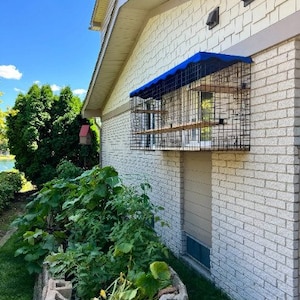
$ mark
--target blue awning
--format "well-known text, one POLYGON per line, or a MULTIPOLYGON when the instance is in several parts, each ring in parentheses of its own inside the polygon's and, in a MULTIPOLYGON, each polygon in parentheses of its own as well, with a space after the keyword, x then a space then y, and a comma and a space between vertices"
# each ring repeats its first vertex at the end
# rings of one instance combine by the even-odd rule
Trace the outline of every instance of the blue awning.
POLYGON ((252 63, 252 59, 248 57, 222 54, 218 53, 203 52, 199 52, 188 59, 139 88, 130 93, 130 97, 134 97, 137 96, 145 99, 149 98, 160 99, 163 94, 170 92, 190 83, 201 78, 223 69, 238 62, 248 63, 246 64, 252 63))

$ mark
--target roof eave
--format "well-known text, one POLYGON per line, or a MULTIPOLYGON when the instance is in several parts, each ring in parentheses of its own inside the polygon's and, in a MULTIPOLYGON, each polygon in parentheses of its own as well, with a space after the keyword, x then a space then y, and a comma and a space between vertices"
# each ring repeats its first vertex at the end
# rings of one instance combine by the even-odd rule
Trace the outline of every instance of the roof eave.
MULTIPOLYGON (((147 2, 146 9, 141 3, 146 3, 139 0, 118 0, 115 9, 115 14, 110 21, 110 25, 105 35, 92 77, 86 97, 83 104, 82 113, 83 117, 101 117, 103 106, 126 61, 136 42, 136 40, 144 26, 146 21, 149 16, 150 12, 159 6, 169 1, 166 0, 157 0, 147 2)), ((95 7, 93 14, 94 17, 96 8, 95 7)))

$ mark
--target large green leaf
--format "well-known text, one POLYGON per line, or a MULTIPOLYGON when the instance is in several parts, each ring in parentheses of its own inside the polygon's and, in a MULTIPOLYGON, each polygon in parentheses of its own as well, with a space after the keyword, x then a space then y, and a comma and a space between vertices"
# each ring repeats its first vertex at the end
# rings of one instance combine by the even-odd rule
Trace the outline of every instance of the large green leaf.
POLYGON ((118 245, 116 245, 114 253, 114 256, 117 256, 125 253, 126 254, 130 252, 133 248, 133 245, 130 243, 122 243, 118 245))
POLYGON ((140 288, 140 289, 144 295, 148 297, 147 299, 152 299, 159 289, 159 282, 150 274, 145 274, 145 273, 142 275, 136 280, 135 285, 140 288))
POLYGON ((93 192, 94 192, 94 194, 102 198, 104 198, 107 194, 107 188, 106 184, 102 183, 100 184, 98 184, 96 188, 95 188, 93 192))
POLYGON ((138 288, 134 289, 131 289, 120 293, 119 298, 119 299, 126 300, 131 300, 135 299, 136 295, 137 297, 138 288))
POLYGON ((41 272, 42 267, 38 264, 34 262, 29 262, 27 265, 27 269, 30 274, 39 273, 41 272))
POLYGON ((45 239, 44 246, 43 244, 42 248, 47 250, 49 251, 53 251, 56 245, 56 241, 54 236, 52 235, 47 235, 45 239))
POLYGON ((156 261, 150 264, 150 270, 152 274, 155 279, 164 280, 169 280, 171 276, 171 274, 168 266, 167 263, 166 263, 162 261, 156 261))

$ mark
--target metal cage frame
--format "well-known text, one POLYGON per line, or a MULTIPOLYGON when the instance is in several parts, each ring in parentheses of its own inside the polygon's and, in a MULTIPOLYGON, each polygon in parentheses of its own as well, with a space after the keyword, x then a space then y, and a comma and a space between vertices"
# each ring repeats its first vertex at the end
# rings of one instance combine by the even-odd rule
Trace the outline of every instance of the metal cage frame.
POLYGON ((250 107, 251 61, 239 59, 225 61, 215 57, 207 59, 188 63, 182 68, 174 69, 163 75, 131 93, 131 149, 150 150, 174 150, 191 151, 214 150, 250 150, 250 107))

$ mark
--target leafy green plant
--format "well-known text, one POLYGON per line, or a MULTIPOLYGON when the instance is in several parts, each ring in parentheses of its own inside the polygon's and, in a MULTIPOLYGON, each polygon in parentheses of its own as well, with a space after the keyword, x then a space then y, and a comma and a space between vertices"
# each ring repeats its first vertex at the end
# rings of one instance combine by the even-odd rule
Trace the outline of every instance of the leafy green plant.
POLYGON ((56 168, 57 176, 60 179, 76 178, 82 174, 84 170, 76 165, 70 161, 64 159, 60 161, 60 162, 56 168))
POLYGON ((77 295, 83 299, 89 299, 104 285, 111 281, 122 272, 145 272, 151 261, 158 260, 167 255, 167 250, 160 242, 153 228, 153 222, 161 221, 155 215, 160 208, 154 206, 147 195, 147 191, 151 187, 147 184, 142 184, 139 189, 123 185, 115 169, 111 167, 100 168, 94 167, 74 179, 59 179, 48 182, 27 207, 27 213, 15 222, 23 231, 23 245, 15 254, 22 255, 28 262, 29 271, 38 271, 45 257, 54 276, 59 277, 66 277, 73 282, 76 288, 77 295))
MULTIPOLYGON (((151 187, 147 184, 141 184, 141 193, 135 187, 125 187, 118 193, 107 203, 106 210, 114 212, 117 216, 109 235, 109 239, 112 244, 107 254, 112 258, 108 259, 111 263, 110 270, 116 274, 121 271, 140 270, 144 270, 151 261, 162 258, 162 254, 167 255, 167 249, 163 247, 153 227, 153 221, 160 222, 159 218, 153 216, 162 208, 154 206, 150 201, 147 192, 151 187)), ((115 217, 111 214, 110 218, 115 217)), ((161 222, 162 226, 165 223, 161 222)))
POLYGON ((21 189, 22 185, 22 178, 20 173, 18 172, 0 172, 0 212, 6 207, 9 205, 10 201, 12 201, 14 198, 15 193, 19 191, 21 189))
POLYGON ((49 251, 53 250, 56 243, 53 236, 46 232, 40 229, 36 229, 35 231, 28 231, 23 235, 24 243, 28 243, 23 246, 17 249, 14 256, 17 256, 21 254, 24 255, 24 258, 27 263, 27 268, 30 274, 37 273, 41 270, 43 262, 45 256, 49 251))
MULTIPOLYGON (((128 279, 125 274, 121 272, 119 277, 113 281, 111 285, 103 291, 103 289, 100 291, 100 299, 114 300, 148 300, 157 299, 158 292, 162 289, 170 285, 171 285, 171 274, 168 266, 165 262, 161 261, 156 261, 150 264, 150 272, 141 272, 137 274, 131 274, 132 279, 128 279)), ((99 299, 99 298, 94 298, 95 300, 99 299)))
POLYGON ((53 180, 53 181, 46 183, 39 193, 37 193, 33 200, 28 203, 26 207, 26 213, 14 221, 13 225, 18 227, 23 234, 23 245, 16 252, 16 256, 23 255, 25 259, 28 263, 27 267, 30 273, 42 271, 42 264, 45 257, 49 252, 57 250, 60 244, 65 242, 67 238, 67 232, 65 228, 63 220, 60 223, 56 218, 57 215, 61 210, 65 197, 73 195, 76 185, 70 180, 53 180), (33 232, 32 238, 28 238, 32 234, 33 232))

